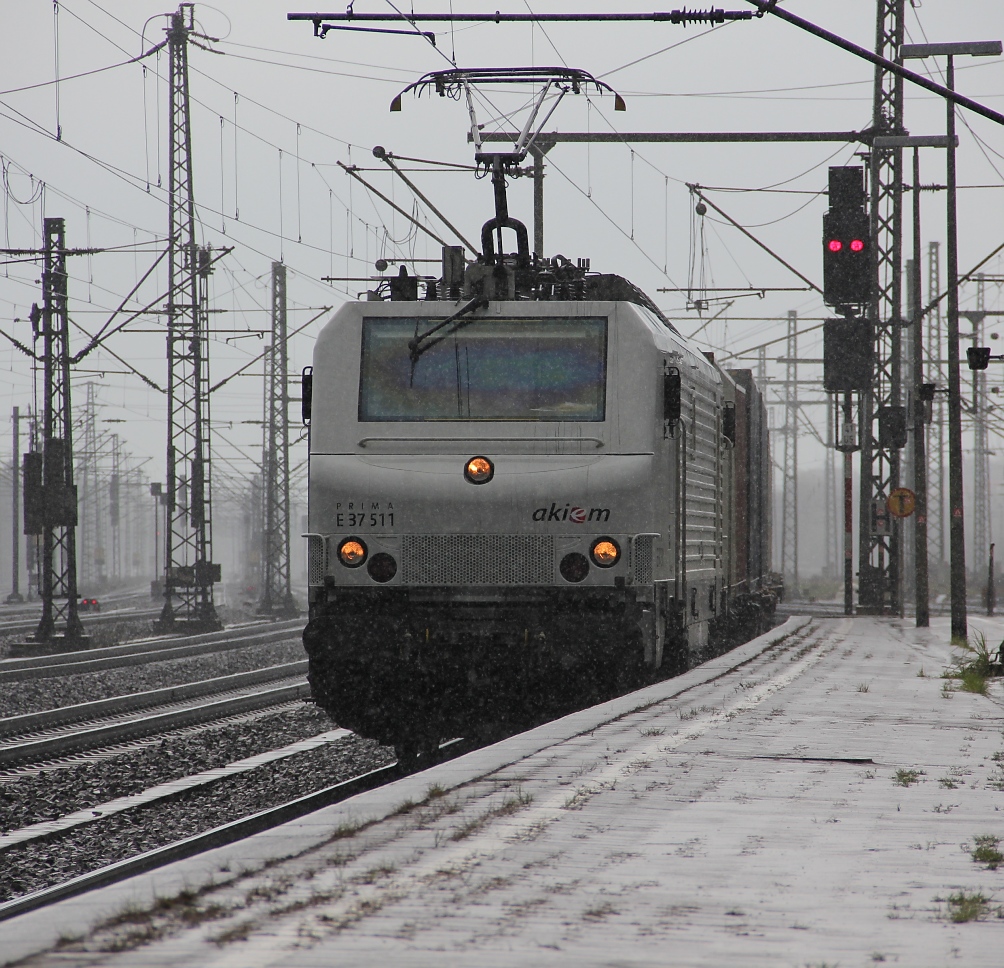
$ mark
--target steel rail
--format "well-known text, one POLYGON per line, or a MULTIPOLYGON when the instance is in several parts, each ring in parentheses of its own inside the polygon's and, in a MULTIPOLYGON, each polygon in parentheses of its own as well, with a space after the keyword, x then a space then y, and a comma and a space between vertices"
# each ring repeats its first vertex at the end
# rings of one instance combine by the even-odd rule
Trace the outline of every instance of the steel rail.
MULTIPOLYGON (((119 621, 138 620, 144 620, 160 613, 152 609, 133 609, 129 607, 121 610, 108 610, 96 613, 85 612, 84 617, 89 627, 111 624, 119 621)), ((24 618, 12 616, 9 621, 0 621, 0 635, 33 634, 37 628, 39 616, 30 614, 24 618)), ((39 650, 47 646, 38 645, 39 650)))
POLYGON ((0 922, 96 888, 106 886, 154 869, 257 834, 398 778, 397 764, 392 764, 284 804, 223 825, 214 829, 115 863, 54 886, 0 904, 0 922))
POLYGON ((190 637, 174 637, 139 640, 128 644, 104 648, 0 660, 0 683, 86 672, 204 654, 256 645, 267 644, 294 637, 290 634, 302 628, 303 622, 299 619, 286 622, 263 623, 190 637))
POLYGON ((96 726, 64 734, 0 745, 0 766, 14 766, 29 762, 36 762, 130 741, 188 726, 204 724, 247 712, 259 710, 310 696, 310 686, 304 681, 165 712, 145 715, 135 719, 96 726))
POLYGON ((308 664, 306 659, 189 683, 134 693, 0 719, 0 737, 18 736, 66 725, 87 723, 98 718, 199 698, 306 673, 308 664))
POLYGON ((142 809, 154 803, 164 804, 229 780, 245 778, 256 771, 304 753, 346 740, 354 735, 348 730, 338 728, 278 749, 271 750, 213 769, 156 784, 139 792, 122 796, 109 801, 73 811, 51 820, 41 820, 22 828, 0 834, 0 856, 5 851, 24 844, 61 837, 83 826, 101 822, 131 810, 142 809))

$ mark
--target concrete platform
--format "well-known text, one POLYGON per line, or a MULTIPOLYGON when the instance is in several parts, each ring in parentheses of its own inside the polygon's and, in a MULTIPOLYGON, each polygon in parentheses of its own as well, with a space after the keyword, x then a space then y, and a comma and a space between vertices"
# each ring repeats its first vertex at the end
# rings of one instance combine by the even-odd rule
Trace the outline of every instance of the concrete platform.
MULTIPOLYGON (((975 837, 1004 837, 1004 691, 997 681, 986 697, 960 691, 940 674, 951 665, 947 618, 925 631, 892 619, 800 619, 684 676, 563 719, 243 842, 0 925, 0 959, 38 967, 104 965, 126 968, 385 966, 646 965, 713 966, 1004 965, 1004 872, 972 860, 975 837), (953 922, 953 895, 979 910, 980 920, 953 922)), ((1004 623, 973 619, 995 646, 1004 634, 1004 623)))

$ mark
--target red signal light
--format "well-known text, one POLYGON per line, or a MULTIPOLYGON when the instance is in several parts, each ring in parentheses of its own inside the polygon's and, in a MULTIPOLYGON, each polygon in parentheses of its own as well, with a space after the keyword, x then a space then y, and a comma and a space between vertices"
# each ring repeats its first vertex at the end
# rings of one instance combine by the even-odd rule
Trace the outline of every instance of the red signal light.
POLYGON ((843 247, 841 240, 833 239, 828 242, 828 247, 829 251, 834 252, 839 252, 843 247))
POLYGON ((851 251, 856 252, 860 252, 866 247, 863 241, 859 239, 853 239, 850 243, 850 247, 851 251))

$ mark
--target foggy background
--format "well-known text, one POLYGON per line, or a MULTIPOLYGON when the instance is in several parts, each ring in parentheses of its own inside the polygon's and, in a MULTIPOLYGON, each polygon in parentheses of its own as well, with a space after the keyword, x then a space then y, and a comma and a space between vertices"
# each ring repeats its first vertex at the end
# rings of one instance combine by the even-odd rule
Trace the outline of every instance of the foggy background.
MULTIPOLYGON (((290 372, 310 364, 312 343, 331 308, 376 284, 321 278, 375 276, 374 260, 439 259, 439 245, 342 172, 337 163, 359 166, 370 183, 441 234, 447 231, 371 153, 376 144, 400 156, 470 166, 467 106, 449 98, 405 96, 401 114, 387 111, 392 97, 427 72, 451 67, 566 65, 590 71, 624 96, 628 112, 614 114, 611 96, 566 96, 545 131, 852 131, 872 123, 872 66, 774 18, 715 27, 662 24, 464 25, 437 27, 436 46, 417 36, 332 32, 323 41, 285 15, 301 7, 272 0, 217 0, 194 7, 204 49, 189 46, 194 182, 200 244, 234 249, 215 266, 212 282, 211 386, 249 364, 268 344, 271 262, 286 264, 290 332, 316 318, 290 341, 290 372)), ((167 51, 140 58, 161 40, 174 6, 150 0, 61 0, 57 3, 7 3, 0 43, 0 150, 5 248, 40 248, 43 217, 65 217, 67 245, 111 250, 68 259, 72 351, 102 326, 162 251, 167 230, 167 51)), ((718 216, 696 217, 687 182, 705 185, 712 200, 803 274, 821 284, 821 225, 829 165, 858 164, 861 144, 558 144, 546 157, 545 254, 590 259, 593 270, 625 275, 648 292, 679 327, 728 365, 756 367, 757 346, 785 336, 789 310, 808 328, 830 315, 814 291, 717 294, 711 288, 800 287, 803 283, 718 216), (713 299, 702 313, 687 306, 690 297, 713 299)), ((136 320, 73 370, 73 411, 82 422, 87 398, 99 448, 98 491, 114 445, 130 484, 129 547, 119 551, 119 572, 153 577, 153 506, 147 484, 165 479, 166 396, 149 385, 166 386, 165 320, 152 312, 136 320)), ((262 451, 262 369, 259 361, 213 394, 214 552, 229 583, 246 569, 252 548, 251 481, 262 451)), ((959 267, 964 273, 1001 242, 1004 132, 991 122, 959 110, 959 267)), ((42 405, 34 362, 0 337, 0 594, 10 589, 12 407, 25 413, 42 405)), ((800 575, 813 575, 827 566, 823 477, 826 408, 811 405, 799 438, 800 575)), ((907 42, 1004 39, 1004 6, 997 0, 907 0, 907 42)), ((409 176, 466 236, 473 239, 493 212, 490 183, 454 167, 407 164, 409 176)), ((41 299, 39 263, 9 254, 0 271, 0 331, 30 345, 29 311, 41 299)), ((875 0, 788 0, 786 8, 870 49, 875 45, 875 0)), ((1004 57, 956 60, 958 91, 1004 110, 1004 57)), ((913 135, 945 132, 944 102, 907 84, 904 123, 913 135)), ((487 98, 477 106, 485 131, 519 128, 524 93, 487 98)), ((294 568, 301 563, 300 519, 305 510, 305 438, 292 445, 294 568)), ((647 5, 496 1, 489 8, 512 12, 648 10, 647 5)), ((923 194, 923 243, 941 241, 944 283, 944 191, 923 194)), ((81 549, 81 588, 110 576, 110 552, 81 549)), ((125 305, 135 311, 163 294, 168 270, 164 261, 125 305)), ((532 227, 532 181, 510 182, 509 211, 532 227)), ((406 8, 426 12, 486 11, 489 5, 461 0, 421 0, 406 8)), ((945 184, 944 151, 922 150, 922 183, 945 184)), ((986 309, 1001 309, 1000 258, 987 263, 986 309)), ((991 466, 993 528, 1000 535, 1002 461, 991 466)), ((784 380, 784 341, 767 346, 768 377, 784 380)), ((799 357, 822 357, 821 329, 799 337, 799 357)), ((784 426, 781 391, 767 389, 774 428, 784 426)), ((357 0, 356 13, 393 11, 384 0, 357 0)), ((942 60, 910 62, 941 81, 942 60)), ((961 293, 961 308, 975 309, 975 285, 961 293)), ((988 371, 990 387, 1004 383, 999 362, 988 371)), ((821 368, 804 365, 799 378, 821 380, 821 368)), ((802 400, 823 400, 818 388, 806 388, 802 400)), ((967 508, 972 509, 972 471, 967 467, 967 508)), ((991 450, 1002 425, 991 421, 991 450)))

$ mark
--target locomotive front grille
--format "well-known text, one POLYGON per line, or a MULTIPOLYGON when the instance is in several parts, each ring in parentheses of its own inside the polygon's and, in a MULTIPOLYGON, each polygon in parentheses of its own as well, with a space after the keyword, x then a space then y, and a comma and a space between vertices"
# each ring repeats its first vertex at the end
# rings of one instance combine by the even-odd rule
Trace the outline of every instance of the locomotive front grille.
POLYGON ((647 585, 653 581, 653 544, 656 536, 651 534, 643 534, 635 537, 633 544, 633 552, 634 580, 636 584, 647 585))
POLYGON ((403 537, 402 558, 402 582, 411 585, 525 585, 552 584, 554 580, 553 538, 545 535, 407 535, 403 537))
POLYGON ((324 536, 312 534, 307 536, 308 548, 308 584, 314 586, 323 584, 326 564, 325 543, 324 536))

